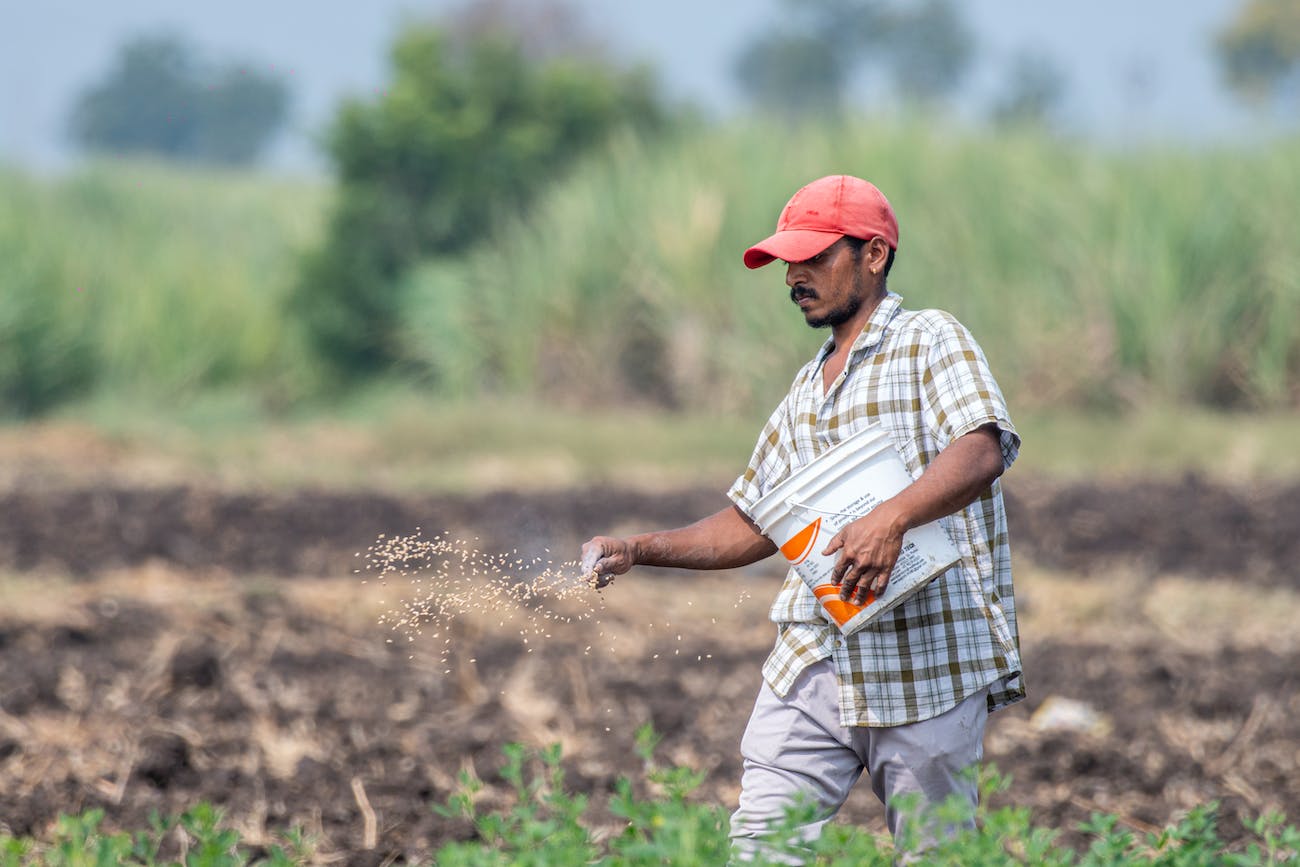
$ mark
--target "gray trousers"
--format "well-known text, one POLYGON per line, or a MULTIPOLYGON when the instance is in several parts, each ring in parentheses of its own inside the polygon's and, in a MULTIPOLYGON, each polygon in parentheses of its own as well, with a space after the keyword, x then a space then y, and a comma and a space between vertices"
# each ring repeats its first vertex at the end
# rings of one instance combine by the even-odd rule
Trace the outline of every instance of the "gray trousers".
MULTIPOLYGON (((927 808, 957 794, 974 806, 978 800, 978 785, 969 768, 982 759, 988 690, 979 691, 942 715, 917 723, 893 727, 840 726, 838 682, 831 660, 823 660, 808 667, 783 699, 763 683, 742 741, 743 773, 739 807, 730 819, 733 857, 744 862, 762 851, 768 859, 777 857, 761 842, 773 823, 783 823, 788 809, 802 802, 815 806, 815 820, 798 828, 794 846, 815 840, 846 799, 864 769, 868 771, 873 791, 886 807, 886 822, 896 841, 902 839, 906 825, 927 808), (919 798, 915 809, 903 814, 892 801, 902 794, 919 798)), ((937 829, 924 823, 915 828, 922 845, 956 829, 937 829)), ((777 858, 788 863, 804 863, 799 856, 777 858)))

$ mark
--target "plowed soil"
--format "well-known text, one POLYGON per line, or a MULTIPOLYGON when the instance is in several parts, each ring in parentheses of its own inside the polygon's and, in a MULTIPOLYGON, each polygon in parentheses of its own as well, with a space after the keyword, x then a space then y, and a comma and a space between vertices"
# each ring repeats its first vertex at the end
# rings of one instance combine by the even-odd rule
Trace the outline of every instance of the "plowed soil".
MULTIPOLYGON (((439 528, 479 537, 486 549, 534 551, 584 540, 599 529, 622 523, 653 528, 696 519, 728 504, 719 490, 703 488, 664 493, 599 489, 532 493, 496 492, 480 497, 398 497, 381 494, 324 492, 220 494, 186 487, 69 489, 21 487, 0 491, 0 569, 47 569, 82 576, 159 561, 183 569, 219 569, 287 575, 335 575, 348 558, 386 528, 439 528)), ((1230 490, 1190 476, 1180 481, 1092 485, 1021 481, 1008 485, 1007 504, 1015 547, 1045 567, 1084 570, 1123 562, 1157 573, 1244 576, 1254 584, 1300 584, 1295 566, 1300 556, 1300 485, 1278 485, 1230 490)))
MULTIPOLYGON (((452 530, 482 549, 567 559, 589 534, 681 524, 724 505, 716 490, 660 494, 595 490, 419 499, 360 493, 231 494, 190 488, 146 489, 19 486, 0 495, 0 701, 0 830, 45 835, 58 814, 103 806, 113 827, 144 827, 151 809, 175 812, 203 799, 215 802, 250 840, 295 823, 317 836, 321 852, 357 864, 415 861, 470 829, 432 813, 468 766, 488 780, 484 808, 506 802, 506 788, 493 779, 504 743, 562 743, 571 788, 593 795, 595 821, 611 821, 599 808, 619 775, 641 778, 632 732, 648 721, 663 735, 659 758, 708 770, 700 797, 734 807, 740 767, 738 745, 773 633, 764 610, 781 577, 772 563, 710 577, 644 570, 606 590, 602 623, 557 626, 550 638, 524 644, 517 629, 477 615, 458 622, 445 666, 443 637, 408 640, 377 621, 412 586, 361 584, 354 555, 381 534, 452 530), (369 808, 379 820, 374 849, 366 849, 363 817, 369 808)), ((1014 780, 997 802, 1029 805, 1038 820, 1067 830, 1096 810, 1115 812, 1137 830, 1162 825, 1197 803, 1219 799, 1223 836, 1240 839, 1243 819, 1276 807, 1300 818, 1300 647, 1292 619, 1300 612, 1300 486, 1228 490, 1189 480, 1087 487, 1028 480, 1008 482, 1029 700, 990 719, 986 757, 1014 780), (1053 725, 1038 711, 1050 697, 1085 702, 1097 718, 1053 725)), ((843 818, 881 830, 883 814, 864 785, 847 804, 843 818)))

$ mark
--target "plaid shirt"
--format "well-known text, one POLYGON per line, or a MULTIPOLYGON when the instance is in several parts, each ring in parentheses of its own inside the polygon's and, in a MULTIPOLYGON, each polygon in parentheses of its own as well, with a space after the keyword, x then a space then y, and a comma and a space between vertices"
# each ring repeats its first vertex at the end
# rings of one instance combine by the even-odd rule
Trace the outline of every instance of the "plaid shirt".
MULTIPOLYGON (((997 481, 967 507, 940 521, 961 553, 961 561, 873 624, 845 638, 821 613, 821 607, 804 581, 791 569, 769 613, 778 626, 777 644, 762 669, 765 680, 778 695, 785 695, 807 665, 829 656, 839 674, 841 722, 845 725, 891 726, 921 721, 949 710, 970 695, 989 686, 990 711, 1024 698, 1006 520, 1000 485, 997 481)), ((983 354, 969 332, 951 314, 936 310, 902 310, 900 296, 889 292, 854 343, 844 371, 822 396, 821 366, 834 347, 833 339, 798 373, 789 392, 764 427, 749 465, 727 494, 748 515, 759 498, 798 468, 870 422, 886 428, 913 478, 917 478, 942 449, 962 435, 993 422, 999 429, 1004 468, 1013 462, 1021 444, 983 354)))

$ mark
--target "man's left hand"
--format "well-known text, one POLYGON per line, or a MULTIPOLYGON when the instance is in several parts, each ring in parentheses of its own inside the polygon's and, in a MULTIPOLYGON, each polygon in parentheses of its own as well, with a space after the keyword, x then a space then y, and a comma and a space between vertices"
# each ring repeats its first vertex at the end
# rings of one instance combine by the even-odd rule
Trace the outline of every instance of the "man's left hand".
POLYGON ((885 502, 863 517, 847 525, 831 539, 822 555, 829 556, 838 550, 842 553, 832 572, 831 582, 840 587, 840 599, 858 605, 864 605, 883 595, 901 551, 905 529, 885 502))

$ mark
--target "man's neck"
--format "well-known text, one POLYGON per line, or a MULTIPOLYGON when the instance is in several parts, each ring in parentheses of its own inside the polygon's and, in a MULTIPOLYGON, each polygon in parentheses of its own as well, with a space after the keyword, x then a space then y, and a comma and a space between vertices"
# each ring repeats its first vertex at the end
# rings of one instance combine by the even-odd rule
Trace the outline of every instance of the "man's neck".
POLYGON ((850 319, 832 327, 832 332, 836 353, 846 352, 867 325, 876 310, 887 294, 883 289, 872 298, 864 302, 858 312, 850 319))

